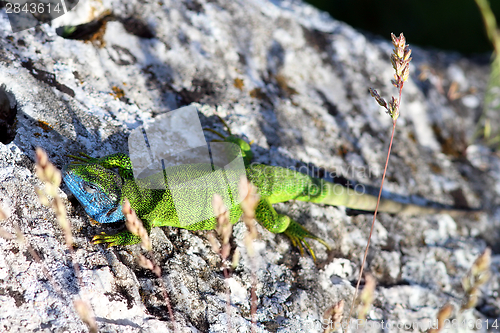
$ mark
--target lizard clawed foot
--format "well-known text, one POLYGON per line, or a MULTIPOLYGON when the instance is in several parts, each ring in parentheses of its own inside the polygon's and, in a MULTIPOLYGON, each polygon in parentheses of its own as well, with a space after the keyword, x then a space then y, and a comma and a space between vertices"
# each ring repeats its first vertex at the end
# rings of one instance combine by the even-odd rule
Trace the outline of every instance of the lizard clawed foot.
POLYGON ((113 235, 108 235, 104 232, 100 234, 94 236, 92 240, 93 244, 106 244, 108 248, 113 246, 124 245, 129 245, 138 243, 141 241, 139 237, 132 234, 128 231, 123 231, 113 235))
POLYGON ((325 246, 329 251, 331 248, 325 241, 311 233, 304 227, 291 219, 290 224, 284 233, 289 237, 293 245, 299 248, 301 255, 304 255, 304 246, 308 250, 312 257, 314 261, 316 261, 316 257, 314 252, 308 243, 304 238, 308 238, 316 240, 325 246))
POLYGON ((94 244, 106 244, 108 248, 113 246, 120 245, 118 241, 115 239, 114 235, 107 235, 107 234, 103 232, 103 233, 96 235, 93 237, 92 242, 94 244))

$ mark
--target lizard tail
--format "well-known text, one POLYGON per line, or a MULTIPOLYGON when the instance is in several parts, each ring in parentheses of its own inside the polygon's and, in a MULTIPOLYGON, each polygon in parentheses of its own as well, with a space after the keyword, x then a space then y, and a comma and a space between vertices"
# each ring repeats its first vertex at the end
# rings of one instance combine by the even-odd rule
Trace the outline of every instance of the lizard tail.
MULTIPOLYGON (((378 197, 322 179, 311 177, 305 174, 285 168, 265 166, 256 164, 247 168, 247 176, 259 189, 261 195, 267 198, 271 204, 293 200, 297 200, 336 206, 344 206, 348 208, 363 211, 374 211, 376 207, 378 197)), ((385 198, 382 198, 379 205, 379 212, 385 212, 394 214, 399 213, 411 215, 448 213, 453 216, 467 214, 480 211, 472 209, 462 209, 424 200, 419 204, 408 202, 400 202, 385 198)))
MULTIPOLYGON (((376 207, 377 197, 373 195, 356 191, 356 190, 322 180, 318 185, 321 187, 321 191, 310 191, 310 195, 297 198, 299 200, 338 206, 344 206, 352 209, 366 211, 374 211, 376 207)), ((421 205, 413 203, 400 202, 385 198, 381 198, 378 211, 394 214, 418 215, 421 214, 448 214, 452 216, 458 216, 466 214, 481 212, 479 209, 464 209, 440 204, 433 202, 426 202, 421 205)))

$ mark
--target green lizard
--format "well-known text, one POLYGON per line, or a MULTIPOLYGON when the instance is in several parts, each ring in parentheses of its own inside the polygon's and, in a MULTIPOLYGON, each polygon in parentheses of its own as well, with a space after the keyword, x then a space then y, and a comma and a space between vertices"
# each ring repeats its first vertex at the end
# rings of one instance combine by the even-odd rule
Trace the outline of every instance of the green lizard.
MULTIPOLYGON (((169 181, 164 173, 158 173, 143 180, 141 185, 134 179, 131 159, 125 154, 118 153, 99 158, 94 158, 84 154, 80 157, 69 156, 77 160, 63 168, 63 178, 68 187, 93 219, 100 223, 120 222, 125 218, 120 208, 126 197, 149 233, 152 227, 168 226, 196 230, 208 230, 216 228, 216 218, 212 217, 187 225, 180 222, 177 210, 169 189, 153 189, 142 186, 146 182, 169 181)), ((256 220, 270 232, 286 234, 303 255, 305 246, 315 259, 314 253, 306 240, 307 238, 315 240, 329 248, 327 243, 287 216, 276 212, 272 205, 276 203, 297 200, 337 206, 343 206, 358 210, 371 211, 375 209, 377 198, 371 195, 357 192, 352 189, 285 168, 258 164, 250 164, 252 154, 249 143, 230 134, 224 141, 233 143, 240 147, 245 164, 247 179, 257 187, 260 197, 255 214, 256 220)), ((458 211, 452 207, 427 207, 410 204, 405 204, 390 200, 382 199, 379 206, 379 212, 413 214, 438 213, 454 213, 458 211)), ((192 165, 169 166, 168 177, 176 177, 181 180, 204 176, 215 177, 213 181, 219 181, 220 174, 207 172, 203 165, 192 165)), ((125 230, 114 235, 100 234, 92 238, 95 244, 106 243, 110 246, 134 244, 140 242, 140 238, 125 230)), ((212 208, 207 202, 200 202, 206 188, 192 188, 181 203, 210 215, 212 208)), ((233 224, 239 220, 242 211, 235 198, 231 197, 230 220, 233 224)))

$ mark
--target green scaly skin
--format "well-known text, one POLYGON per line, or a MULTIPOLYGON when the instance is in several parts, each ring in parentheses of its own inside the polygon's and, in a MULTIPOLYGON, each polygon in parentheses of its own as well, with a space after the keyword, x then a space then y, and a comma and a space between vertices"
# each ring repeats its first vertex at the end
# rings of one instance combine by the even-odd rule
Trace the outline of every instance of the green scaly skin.
MULTIPOLYGON (((286 168, 249 163, 252 156, 249 144, 243 140, 230 136, 224 141, 236 143, 241 148, 246 167, 247 178, 257 187, 260 197, 260 201, 257 206, 255 214, 256 220, 268 230, 274 233, 283 233, 290 238, 294 246, 299 247, 301 254, 306 247, 315 259, 315 254, 305 239, 315 239, 328 248, 328 244, 286 215, 278 214, 272 205, 276 203, 297 200, 339 206, 368 211, 374 211, 377 199, 375 196, 359 193, 351 189, 300 173, 286 168)), ((94 199, 98 192, 117 201, 112 213, 118 213, 125 198, 129 200, 132 207, 148 231, 153 227, 166 226, 184 228, 190 230, 214 230, 217 222, 215 216, 190 225, 181 224, 171 194, 169 190, 154 190, 139 186, 133 177, 132 165, 128 156, 124 154, 113 154, 98 159, 82 154, 82 157, 70 156, 77 160, 63 169, 65 174, 78 175, 79 182, 94 186, 82 186, 83 191, 75 192, 74 187, 70 186, 76 197, 84 206, 89 204, 87 199, 94 199)), ((382 199, 379 208, 380 212, 413 214, 432 213, 454 213, 459 211, 454 209, 425 207, 382 199)), ((93 238, 94 244, 105 243, 111 246, 136 244, 141 240, 127 230, 114 235, 100 234, 93 238)), ((207 175, 196 165, 181 165, 170 169, 180 180, 207 175)), ((205 208, 200 210, 211 215, 212 206, 197 202, 198 198, 203 197, 202 193, 196 191, 206 191, 206 189, 190 189, 183 203, 189 206, 198 204, 205 208)), ((231 197, 232 206, 229 211, 231 223, 235 224, 243 213, 240 207, 231 197)), ((146 181, 156 182, 159 178, 168 183, 168 179, 164 179, 162 173, 150 177, 146 181)), ((66 177, 66 184, 71 185, 66 177)), ((89 213, 95 220, 99 219, 89 213)), ((212 177, 218 177, 214 172, 212 177)))

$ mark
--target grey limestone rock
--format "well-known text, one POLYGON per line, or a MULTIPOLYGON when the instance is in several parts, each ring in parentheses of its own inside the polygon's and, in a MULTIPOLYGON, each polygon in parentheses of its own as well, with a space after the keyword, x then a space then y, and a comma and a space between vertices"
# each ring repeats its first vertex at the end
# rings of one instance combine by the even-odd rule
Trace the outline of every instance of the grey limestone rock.
MULTIPOLYGON (((13 34, 5 12, 0 10, 0 130, 0 178, 0 205, 11 217, 0 222, 3 229, 13 234, 15 222, 44 263, 36 263, 25 245, 0 237, 0 332, 80 332, 88 330, 73 308, 73 300, 82 297, 91 304, 100 332, 161 332, 174 330, 156 276, 135 264, 139 246, 107 249, 91 243, 92 236, 106 229, 93 223, 66 187, 60 189, 73 230, 77 263, 81 269, 82 284, 78 283, 62 233, 51 209, 39 204, 34 188, 43 186, 34 173, 34 147, 42 147, 58 168, 69 162, 67 155, 81 151, 97 156, 126 151, 127 135, 135 128, 170 110, 194 103, 204 126, 224 131, 216 113, 226 119, 233 133, 252 141, 256 162, 334 174, 376 193, 381 180, 392 121, 369 95, 368 87, 374 87, 385 97, 396 93, 391 85, 390 41, 367 36, 300 1, 281 0, 241 0, 81 1, 74 10, 51 23, 13 34), (58 27, 88 23, 107 10, 113 14, 87 40, 62 38, 55 32, 58 27), (42 266, 50 273, 52 280, 44 274, 42 266)), ((500 316, 498 239, 500 232, 500 156, 473 141, 474 127, 480 113, 488 71, 487 63, 453 54, 413 47, 411 75, 403 91, 402 107, 384 190, 395 195, 421 197, 447 204, 465 204, 486 210, 476 218, 452 218, 446 215, 404 217, 378 214, 366 268, 378 279, 374 303, 368 315, 374 328, 357 331, 398 332, 401 328, 377 329, 379 323, 426 325, 446 302, 458 308, 463 298, 461 281, 478 255, 488 246, 493 248, 491 280, 482 289, 477 308, 453 317, 482 322, 481 333, 500 316), (449 90, 456 81, 458 90, 449 90)), ((348 312, 371 222, 371 215, 350 214, 346 209, 299 202, 277 204, 277 209, 290 215, 332 245, 331 252, 311 240, 319 260, 301 256, 284 235, 274 235, 261 228, 255 244, 258 306, 257 332, 323 332, 319 324, 326 309, 340 300, 346 301, 344 316, 348 312)), ((251 332, 250 291, 253 267, 243 243, 245 228, 242 223, 235 225, 233 247, 239 247, 242 258, 228 281, 224 280, 219 257, 212 250, 205 233, 173 228, 160 228, 152 232, 154 251, 180 332, 206 332, 251 332), (226 281, 231 292, 230 319, 226 311, 226 281)), ((462 326, 455 331, 473 331, 462 326)))

